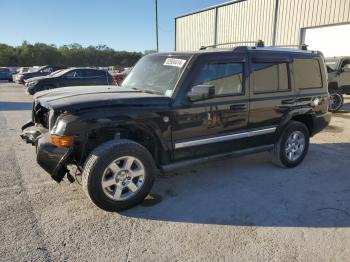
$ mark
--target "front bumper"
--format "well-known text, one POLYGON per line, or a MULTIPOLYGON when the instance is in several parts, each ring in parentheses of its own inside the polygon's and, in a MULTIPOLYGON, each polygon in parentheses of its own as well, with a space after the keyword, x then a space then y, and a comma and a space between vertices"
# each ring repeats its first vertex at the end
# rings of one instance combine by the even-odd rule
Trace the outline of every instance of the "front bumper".
POLYGON ((73 151, 73 147, 67 148, 63 148, 57 147, 51 143, 50 139, 50 135, 47 129, 37 127, 32 123, 30 122, 22 127, 22 133, 21 138, 28 143, 36 146, 37 162, 56 182, 61 182, 63 178, 68 171, 66 166, 71 158, 73 151))
POLYGON ((314 135, 321 131, 328 126, 331 120, 331 114, 332 113, 328 112, 320 115, 315 115, 313 118, 313 131, 311 135, 313 136, 314 135))

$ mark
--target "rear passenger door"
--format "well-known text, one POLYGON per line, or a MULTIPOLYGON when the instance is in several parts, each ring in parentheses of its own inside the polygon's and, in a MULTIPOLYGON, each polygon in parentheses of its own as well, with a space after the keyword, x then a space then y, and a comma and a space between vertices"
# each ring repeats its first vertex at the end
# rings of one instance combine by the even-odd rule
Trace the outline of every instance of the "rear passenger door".
POLYGON ((85 81, 85 85, 106 85, 106 76, 107 72, 100 70, 88 69, 87 71, 86 69, 85 81))
POLYGON ((276 56, 270 56, 255 54, 251 56, 250 71, 250 100, 249 129, 256 130, 259 135, 253 136, 249 139, 249 146, 257 146, 269 144, 272 144, 274 140, 274 134, 283 114, 295 105, 294 93, 292 88, 291 79, 291 66, 289 56, 281 57, 280 55, 276 56))

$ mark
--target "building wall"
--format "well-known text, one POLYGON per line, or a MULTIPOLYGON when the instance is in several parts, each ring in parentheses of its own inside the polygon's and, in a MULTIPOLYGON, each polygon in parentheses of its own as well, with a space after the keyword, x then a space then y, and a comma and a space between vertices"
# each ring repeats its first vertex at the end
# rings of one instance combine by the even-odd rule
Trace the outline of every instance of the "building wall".
POLYGON ((276 32, 275 45, 299 45, 302 41, 302 28, 316 27, 330 25, 346 23, 350 23, 350 0, 243 0, 237 2, 211 8, 207 10, 176 18, 175 20, 176 28, 176 51, 194 50, 198 50, 201 46, 232 42, 264 39, 266 45, 273 45, 274 29, 276 26, 276 32), (279 4, 276 13, 276 1, 279 4))

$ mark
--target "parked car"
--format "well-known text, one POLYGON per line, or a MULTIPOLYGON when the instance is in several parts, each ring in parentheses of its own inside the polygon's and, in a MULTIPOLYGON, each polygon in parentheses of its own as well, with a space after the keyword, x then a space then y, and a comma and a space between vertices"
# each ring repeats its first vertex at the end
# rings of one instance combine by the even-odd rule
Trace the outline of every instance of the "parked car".
POLYGON ((345 94, 350 95, 350 56, 346 57, 340 57, 326 58, 326 62, 328 74, 328 79, 330 96, 330 100, 329 111, 334 112, 340 110, 343 105, 344 101, 343 95, 345 94))
POLYGON ((32 120, 22 127, 22 137, 25 141, 36 145, 37 161, 41 167, 49 173, 53 179, 59 182, 66 176, 71 181, 75 180, 66 167, 76 166, 82 173, 82 185, 85 192, 95 205, 107 211, 114 211, 128 208, 142 201, 150 191, 158 169, 165 171, 225 156, 270 151, 274 162, 281 166, 291 168, 298 166, 308 152, 309 138, 322 130, 329 124, 331 116, 328 110, 328 89, 324 62, 321 52, 300 50, 242 46, 232 49, 219 50, 215 49, 183 53, 179 52, 154 54, 143 57, 123 82, 122 86, 68 87, 36 94, 34 98, 32 120))
POLYGON ((32 72, 33 69, 30 67, 20 67, 17 71, 17 73, 21 74, 29 72, 32 72))
POLYGON ((107 72, 103 70, 88 68, 69 68, 71 69, 66 69, 48 76, 34 79, 33 78, 28 81, 27 88, 27 93, 32 95, 39 91, 58 88, 68 86, 76 86, 99 85, 107 85, 112 83, 112 79, 111 75, 107 72))
POLYGON ((130 72, 132 68, 128 68, 121 72, 112 74, 113 82, 112 84, 115 85, 121 85, 122 82, 129 73, 130 72))
POLYGON ((11 73, 9 69, 9 68, 4 67, 0 67, 0 80, 7 80, 8 82, 12 82, 13 78, 11 73))
POLYGON ((24 88, 29 88, 27 87, 33 84, 32 82, 38 81, 46 78, 52 77, 66 69, 61 69, 56 71, 55 71, 48 75, 47 76, 43 76, 35 77, 27 79, 24 86, 26 87, 24 88))
POLYGON ((50 66, 46 65, 41 67, 36 71, 24 73, 20 73, 16 75, 15 80, 15 82, 24 84, 27 79, 39 76, 44 76, 48 75, 57 70, 65 68, 66 67, 58 66, 50 66))

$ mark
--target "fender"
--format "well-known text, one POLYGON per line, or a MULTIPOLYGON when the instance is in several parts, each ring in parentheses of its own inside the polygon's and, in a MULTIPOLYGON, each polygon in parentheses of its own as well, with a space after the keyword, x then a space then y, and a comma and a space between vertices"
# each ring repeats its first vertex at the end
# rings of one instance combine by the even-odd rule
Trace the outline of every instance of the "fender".
POLYGON ((280 134, 284 129, 288 122, 292 120, 294 118, 298 116, 303 116, 307 115, 311 117, 312 119, 314 118, 316 114, 313 108, 309 106, 303 105, 305 106, 300 106, 292 108, 283 115, 280 122, 276 132, 276 134, 280 135, 280 134))
POLYGON ((63 121, 67 123, 64 135, 75 136, 79 134, 75 141, 81 145, 80 152, 80 158, 83 159, 86 155, 86 151, 89 146, 95 147, 92 141, 99 142, 104 142, 103 139, 112 139, 117 138, 121 135, 131 135, 140 132, 147 135, 155 142, 156 156, 163 161, 171 158, 170 157, 172 148, 171 137, 171 126, 170 122, 166 123, 163 120, 164 113, 152 112, 147 112, 146 110, 142 113, 128 109, 111 109, 95 111, 90 110, 83 112, 79 112, 75 114, 69 114, 63 115, 56 120, 56 125, 59 121, 63 121))

